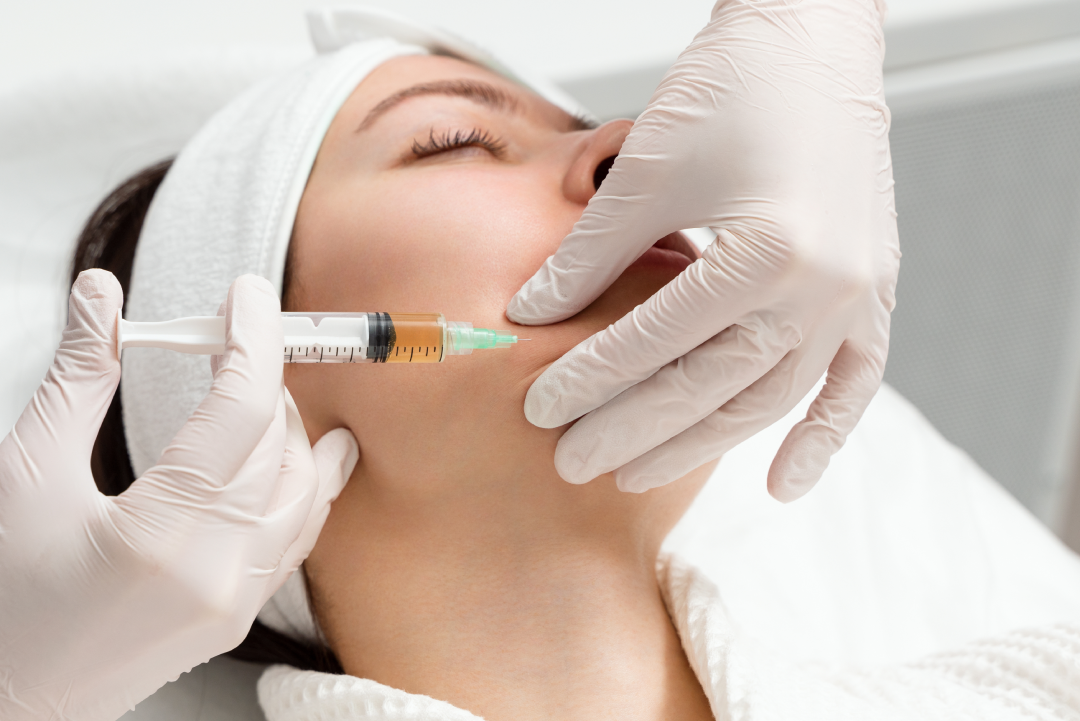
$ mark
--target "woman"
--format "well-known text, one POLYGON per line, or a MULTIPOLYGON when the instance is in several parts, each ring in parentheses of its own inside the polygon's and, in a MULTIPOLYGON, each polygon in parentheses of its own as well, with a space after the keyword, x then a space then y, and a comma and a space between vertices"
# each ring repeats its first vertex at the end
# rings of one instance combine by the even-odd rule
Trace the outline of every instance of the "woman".
MULTIPOLYGON (((547 698, 558 703, 550 715, 567 717, 562 708, 578 708, 594 718, 621 698, 627 709, 690 707, 684 718, 708 718, 706 701, 686 661, 659 594, 654 568, 660 543, 707 477, 710 466, 678 484, 643 495, 620 493, 611 480, 576 487, 561 481, 551 460, 560 431, 536 428, 520 414, 524 395, 535 376, 570 347, 619 318, 689 265, 697 253, 680 235, 647 254, 586 312, 558 325, 530 329, 531 345, 427 368, 288 366, 285 379, 313 440, 342 425, 351 429, 364 450, 345 494, 339 499, 307 568, 318 617, 345 672, 448 700, 492 718, 515 717, 547 698), (514 695, 496 694, 511 705, 493 705, 486 692, 513 687, 514 695), (423 647, 426 661, 417 666, 405 649, 423 647), (618 673, 609 660, 619 647, 626 671, 618 673), (667 677, 672 683, 654 686, 645 681, 667 677), (551 687, 567 689, 553 698, 551 687)), ((389 60, 365 78, 336 116, 324 140, 297 214, 283 304, 284 310, 432 309, 494 327, 507 324, 501 310, 522 282, 558 245, 595 190, 598 169, 617 151, 631 124, 622 120, 593 129, 535 94, 476 65, 445 57, 409 56, 389 60)))
MULTIPOLYGON (((705 719, 757 709, 765 716, 805 711, 811 706, 786 706, 785 688, 794 687, 802 703, 836 711, 882 712, 879 717, 935 710, 986 718, 999 686, 972 692, 947 677, 966 660, 859 678, 855 695, 835 691, 828 678, 758 662, 725 623, 715 589, 677 562, 657 561, 660 543, 709 475, 711 463, 670 485, 640 495, 619 493, 611 476, 578 487, 561 482, 551 459, 563 429, 534 428, 520 414, 525 391, 548 364, 655 293, 697 256, 678 235, 662 238, 585 311, 560 324, 529 330, 531 345, 435 366, 290 366, 284 377, 312 441, 343 425, 360 441, 361 457, 305 566, 308 596, 265 617, 284 634, 256 626, 244 653, 317 672, 273 667, 260 684, 260 698, 270 718, 330 718, 344 712, 415 718, 705 719), (317 671, 342 671, 364 682, 317 671)), ((630 127, 625 120, 593 129, 528 89, 473 62, 398 50, 374 56, 340 102, 324 101, 328 127, 298 121, 296 148, 316 147, 313 165, 265 151, 246 155, 221 139, 291 137, 276 119, 260 125, 255 95, 226 111, 184 151, 149 213, 134 265, 130 311, 144 316, 206 302, 185 278, 216 265, 226 277, 249 255, 273 270, 275 249, 289 250, 281 281, 285 311, 436 310, 489 327, 502 325, 507 300, 556 247, 580 215, 630 127), (252 193, 230 193, 230 178, 251 175, 252 193), (250 217, 269 218, 273 229, 250 232, 250 217), (232 252, 251 238, 262 253, 232 252), (201 231, 206 219, 225 231, 215 237, 201 231), (241 221, 216 215, 220 206, 243 215, 241 221), (294 209, 283 200, 299 184, 294 209)), ((182 369, 147 353, 125 357, 123 429, 116 421, 99 440, 98 461, 117 462, 125 435, 137 471, 170 436, 166 429, 144 428, 142 406, 183 402, 182 369)), ((1077 633, 1011 640, 1010 644, 1048 654, 1046 637, 1074 644, 1060 658, 1076 659, 1077 633)), ((1034 685, 1033 697, 1062 701, 1073 669, 1034 685)), ((138 227, 142 209, 133 204, 127 218, 138 227)), ((347 85, 353 74, 335 73, 333 85, 347 85)), ((281 97, 262 97, 279 109, 281 97)))

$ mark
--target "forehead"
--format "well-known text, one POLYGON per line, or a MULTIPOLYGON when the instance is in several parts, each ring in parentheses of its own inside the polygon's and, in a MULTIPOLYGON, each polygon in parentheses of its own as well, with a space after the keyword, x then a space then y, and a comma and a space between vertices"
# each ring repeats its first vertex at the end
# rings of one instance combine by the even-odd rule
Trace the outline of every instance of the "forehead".
MULTIPOLYGON (((463 81, 490 86, 507 99, 518 112, 561 129, 568 129, 578 122, 575 118, 530 90, 480 66, 450 57, 419 55, 393 58, 372 71, 356 88, 341 110, 341 115, 346 115, 358 125, 374 111, 378 113, 385 101, 418 86, 449 81, 463 81)), ((398 104, 406 106, 411 98, 406 98, 398 104)))

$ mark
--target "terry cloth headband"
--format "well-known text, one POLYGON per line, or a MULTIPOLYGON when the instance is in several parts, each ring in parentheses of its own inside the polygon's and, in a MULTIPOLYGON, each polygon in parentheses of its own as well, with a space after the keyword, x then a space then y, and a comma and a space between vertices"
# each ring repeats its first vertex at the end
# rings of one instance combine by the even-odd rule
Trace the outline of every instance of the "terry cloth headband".
MULTIPOLYGON (((235 277, 250 273, 267 278, 281 292, 285 260, 299 202, 324 135, 342 104, 370 72, 392 57, 425 53, 451 56, 481 65, 533 90, 570 113, 584 114, 576 102, 549 83, 527 78, 472 45, 445 32, 424 27, 380 10, 352 8, 319 10, 308 14, 309 32, 318 55, 291 70, 253 86, 216 113, 179 153, 153 198, 138 243, 124 315, 129 321, 161 321, 185 316, 214 315, 235 277)), ((137 477, 149 469, 208 392, 212 378, 205 358, 149 348, 124 354, 121 387, 124 425, 131 463, 137 477)), ((296 573, 281 593, 297 602, 286 604, 294 616, 302 599, 302 618, 270 624, 295 636, 311 638, 314 629, 300 575, 296 573)))

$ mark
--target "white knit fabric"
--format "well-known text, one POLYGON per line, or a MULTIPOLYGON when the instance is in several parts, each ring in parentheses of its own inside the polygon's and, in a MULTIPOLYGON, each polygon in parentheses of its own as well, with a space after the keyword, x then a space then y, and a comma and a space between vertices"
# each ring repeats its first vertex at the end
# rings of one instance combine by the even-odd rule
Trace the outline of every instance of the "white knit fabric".
POLYGON ((406 721, 476 721, 479 717, 449 704, 426 696, 407 693, 370 680, 349 676, 300 671, 290 667, 280 665, 271 667, 264 672, 258 683, 259 701, 269 721, 406 721))
MULTIPOLYGON (((790 663, 765 651, 742 633, 727 611, 716 586, 698 570, 673 557, 660 558, 657 579, 691 665, 708 697, 715 718, 727 721, 1021 721, 1080 721, 1080 626, 1058 625, 1006 634, 908 664, 857 669, 790 663)), ((275 665, 264 673, 258 684, 259 701, 269 721, 342 721, 356 719, 387 721, 479 721, 479 717, 441 701, 399 691, 370 680, 303 671, 275 665)))

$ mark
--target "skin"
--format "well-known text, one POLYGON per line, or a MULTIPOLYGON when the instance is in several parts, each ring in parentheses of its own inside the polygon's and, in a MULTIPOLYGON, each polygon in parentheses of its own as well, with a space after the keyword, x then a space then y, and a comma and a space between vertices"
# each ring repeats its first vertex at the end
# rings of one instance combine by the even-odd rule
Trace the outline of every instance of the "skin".
MULTIPOLYGON (((490 720, 711 719, 710 709, 664 606, 653 570, 661 542, 707 479, 711 464, 670 485, 639 495, 619 492, 609 475, 577 487, 560 480, 552 460, 562 429, 540 429, 526 422, 522 408, 527 387, 558 356, 643 302, 690 263, 691 250, 652 249, 585 311, 562 323, 536 328, 515 327, 502 314, 508 300, 558 246, 594 193, 593 172, 601 160, 616 154, 632 123, 623 120, 588 130, 548 102, 479 67, 448 58, 423 56, 392 59, 364 79, 337 115, 323 143, 299 209, 291 251, 292 273, 285 305, 289 310, 443 312, 447 318, 512 331, 533 341, 432 365, 287 366, 286 380, 313 440, 339 425, 351 429, 361 446, 361 457, 305 566, 317 617, 346 672, 443 700, 490 720), (374 107, 403 88, 442 80, 486 82, 507 95, 508 108, 447 95, 415 95, 365 122, 374 107), (473 145, 418 158, 411 148, 443 133, 476 129, 502 147, 473 145)), ((661 245, 678 246, 681 238, 668 238, 661 245)))

